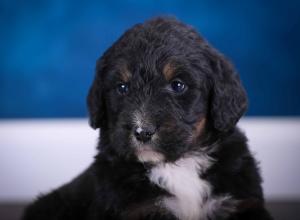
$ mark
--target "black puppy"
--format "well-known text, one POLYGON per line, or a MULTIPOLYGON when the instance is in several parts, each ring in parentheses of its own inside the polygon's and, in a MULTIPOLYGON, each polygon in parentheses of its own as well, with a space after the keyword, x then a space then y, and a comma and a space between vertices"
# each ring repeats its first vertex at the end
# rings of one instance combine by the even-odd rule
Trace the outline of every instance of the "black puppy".
POLYGON ((96 76, 88 96, 88 106, 90 114, 90 123, 93 128, 101 128, 101 134, 98 146, 99 152, 94 163, 82 174, 71 182, 45 196, 41 197, 26 209, 24 220, 71 219, 179 219, 183 220, 244 219, 272 219, 265 209, 260 176, 256 163, 248 149, 246 136, 237 129, 236 124, 247 108, 246 94, 232 65, 219 53, 214 49, 192 28, 171 18, 156 18, 145 23, 136 25, 125 33, 112 47, 108 49, 97 63, 96 76))

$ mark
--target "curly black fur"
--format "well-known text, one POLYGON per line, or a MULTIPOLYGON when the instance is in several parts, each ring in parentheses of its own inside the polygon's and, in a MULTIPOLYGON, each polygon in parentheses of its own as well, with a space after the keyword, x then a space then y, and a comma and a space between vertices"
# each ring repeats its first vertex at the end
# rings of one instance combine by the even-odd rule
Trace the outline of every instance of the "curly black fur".
POLYGON ((163 198, 172 198, 174 195, 159 184, 155 184, 149 180, 150 171, 159 164, 175 164, 188 155, 210 157, 207 167, 200 165, 198 177, 210 186, 211 191, 202 198, 204 202, 198 207, 201 213, 188 219, 228 219, 233 220, 244 219, 272 219, 265 209, 260 176, 256 163, 248 149, 246 136, 236 127, 236 123, 246 110, 247 106, 246 94, 232 65, 227 59, 213 48, 191 27, 171 18, 155 18, 143 24, 139 24, 130 29, 110 48, 102 56, 97 63, 96 75, 87 99, 90 116, 90 123, 93 128, 101 128, 101 134, 98 146, 99 152, 93 164, 81 175, 69 183, 40 198, 28 207, 24 215, 24 220, 97 219, 178 219, 179 215, 162 205, 163 198), (137 143, 133 133, 139 123, 154 130, 158 138, 147 144, 137 143), (137 149, 146 146, 158 154, 154 161, 143 161, 137 155, 137 149), (175 93, 169 85, 176 79, 185 84, 186 90, 179 94, 175 93), (210 206, 216 211, 204 208, 211 198, 231 198, 210 206), (119 82, 129 84, 129 92, 124 95, 118 93, 117 89, 119 82))

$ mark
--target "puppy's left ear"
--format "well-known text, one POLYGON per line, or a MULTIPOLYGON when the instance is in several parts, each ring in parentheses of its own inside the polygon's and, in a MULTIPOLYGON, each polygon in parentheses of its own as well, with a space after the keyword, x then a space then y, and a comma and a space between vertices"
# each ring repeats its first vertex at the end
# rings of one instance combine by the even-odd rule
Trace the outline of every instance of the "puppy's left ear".
POLYGON ((102 85, 103 83, 100 76, 101 76, 102 69, 101 60, 99 60, 98 62, 97 60, 96 71, 96 75, 88 94, 87 99, 87 103, 89 114, 89 122, 91 127, 95 129, 99 128, 103 125, 105 116, 104 109, 104 103, 103 94, 102 89, 103 91, 102 85))
POLYGON ((232 65, 224 56, 220 54, 216 54, 216 58, 215 55, 212 63, 214 72, 212 79, 213 83, 211 106, 211 112, 210 112, 212 120, 213 120, 214 128, 222 132, 228 131, 234 127, 240 118, 245 112, 247 108, 247 96, 245 90, 242 85, 239 77, 235 71, 232 65))

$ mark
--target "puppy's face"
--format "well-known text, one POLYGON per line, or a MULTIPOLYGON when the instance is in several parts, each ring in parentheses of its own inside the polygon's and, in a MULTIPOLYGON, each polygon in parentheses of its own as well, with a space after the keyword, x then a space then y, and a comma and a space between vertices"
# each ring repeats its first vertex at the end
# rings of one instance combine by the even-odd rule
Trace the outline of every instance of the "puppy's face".
POLYGON ((97 64, 97 75, 89 94, 88 101, 91 118, 91 123, 94 128, 101 127, 101 135, 102 147, 111 151, 120 156, 128 158, 134 158, 142 162, 158 163, 164 161, 173 161, 190 152, 199 150, 202 142, 206 137, 210 128, 216 131, 228 131, 233 127, 246 108, 246 97, 237 77, 233 73, 232 67, 224 58, 212 49, 208 45, 197 33, 190 28, 174 20, 156 19, 145 24, 136 26, 130 30, 106 52, 97 64))
MULTIPOLYGON (((108 132, 110 144, 119 148, 118 152, 134 153, 139 160, 147 162, 158 162, 164 160, 172 160, 176 159, 185 152, 190 150, 191 146, 201 134, 205 124, 207 101, 208 94, 203 82, 207 81, 203 75, 197 73, 183 62, 176 61, 168 59, 161 63, 157 60, 156 64, 148 66, 141 60, 133 60, 133 62, 122 59, 122 61, 114 61, 112 66, 103 81, 105 90, 104 94, 107 119, 109 134, 108 132)), ((151 54, 146 60, 155 60, 155 55, 151 54)))

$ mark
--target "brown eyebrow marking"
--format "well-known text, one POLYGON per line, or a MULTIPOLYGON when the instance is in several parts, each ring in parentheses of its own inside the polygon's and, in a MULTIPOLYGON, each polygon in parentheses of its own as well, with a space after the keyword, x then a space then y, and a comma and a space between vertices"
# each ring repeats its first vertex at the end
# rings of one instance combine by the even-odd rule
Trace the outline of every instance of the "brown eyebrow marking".
POLYGON ((121 78, 124 82, 128 82, 130 79, 132 75, 130 71, 128 69, 127 65, 123 64, 120 69, 120 74, 121 78))
POLYGON ((163 70, 162 72, 165 77, 166 81, 167 80, 173 79, 171 78, 173 77, 175 73, 175 69, 176 69, 174 64, 170 62, 168 62, 168 63, 164 65, 163 70))

